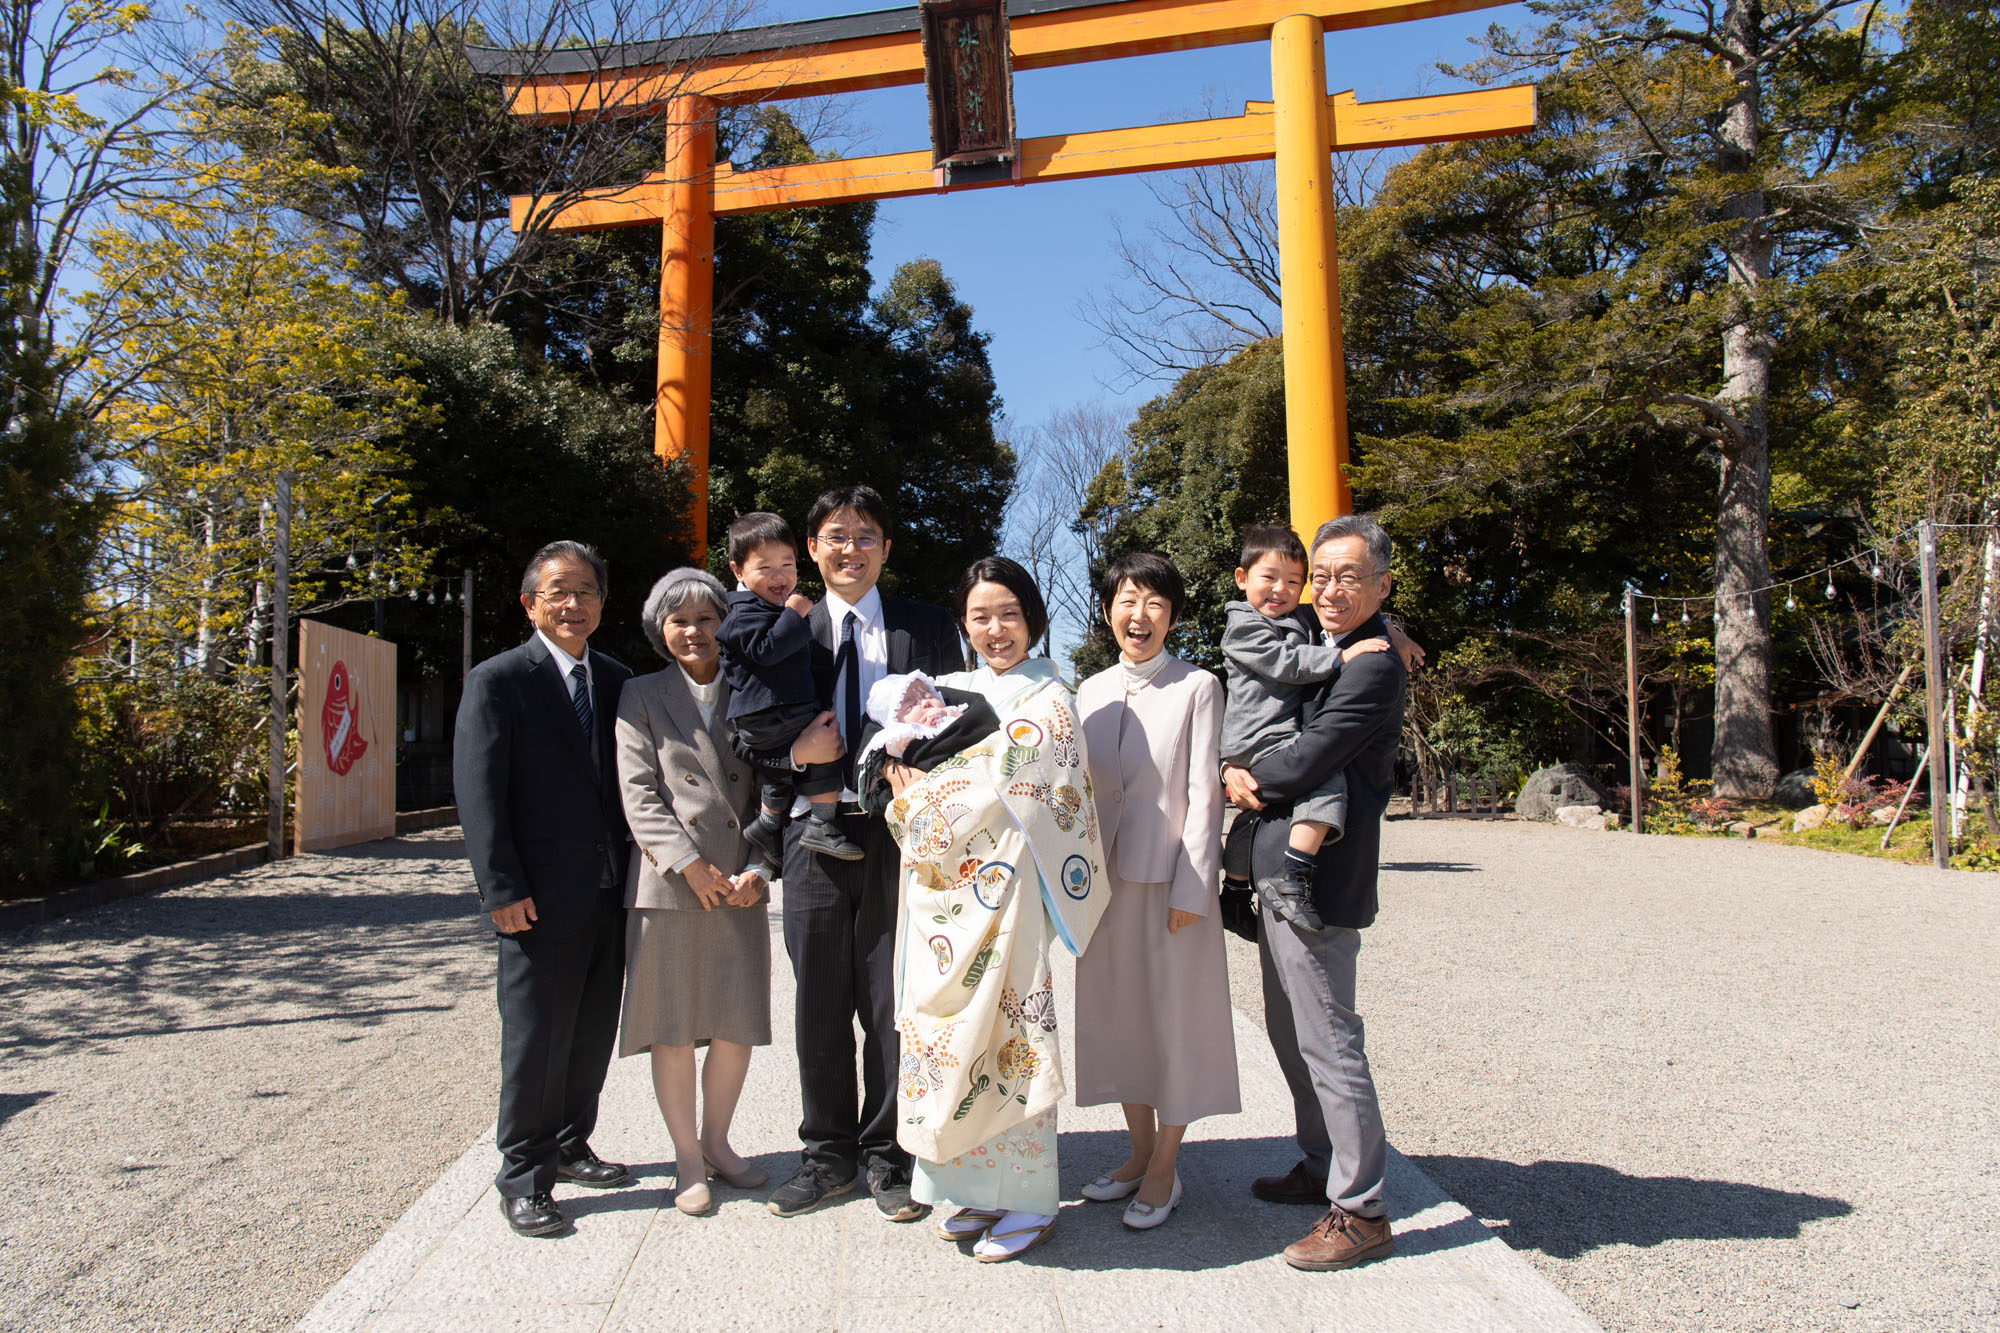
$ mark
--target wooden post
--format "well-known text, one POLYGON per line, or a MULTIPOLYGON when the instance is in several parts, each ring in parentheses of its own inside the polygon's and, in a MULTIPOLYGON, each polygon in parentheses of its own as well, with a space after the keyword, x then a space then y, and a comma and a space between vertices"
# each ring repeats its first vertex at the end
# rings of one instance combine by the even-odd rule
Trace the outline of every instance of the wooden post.
POLYGON ((1275 163, 1278 197, 1288 467, 1292 524, 1308 544, 1317 525, 1331 517, 1352 513, 1352 498, 1345 470, 1348 459, 1348 431, 1341 336, 1335 224, 1330 180, 1332 147, 1327 113, 1322 20, 1296 13, 1278 20, 1271 32, 1275 163))
POLYGON ((289 668, 289 549, 292 502, 290 473, 280 472, 276 480, 274 539, 274 571, 271 640, 268 778, 267 850, 269 859, 276 860, 285 856, 286 737, 287 733, 289 668))
POLYGON ((1628 584, 1624 598, 1626 663, 1626 678, 1628 698, 1628 734, 1630 797, 1633 833, 1643 833, 1643 768, 1640 734, 1640 714, 1638 692, 1636 591, 1628 584))
POLYGON ((1864 736, 1859 743, 1843 774, 1843 785, 1854 776, 1883 726, 1894 703, 1914 669, 1914 664, 1906 664, 1864 736))
POLYGON ((698 564, 706 558, 714 231, 713 192, 716 105, 707 98, 683 94, 669 102, 663 195, 662 262, 656 404, 656 452, 662 460, 685 459, 689 467, 691 554, 698 564))
POLYGON ((472 568, 466 568, 463 572, 461 603, 462 621, 462 683, 468 675, 473 664, 473 608, 474 580, 472 568))
POLYGON ((1946 748, 1943 741, 1943 688, 1936 561, 1935 527, 1926 519, 1920 525, 1920 561, 1927 696, 1928 763, 1934 867, 1948 869, 1950 848, 1946 817, 1947 790, 1944 763, 1946 748))

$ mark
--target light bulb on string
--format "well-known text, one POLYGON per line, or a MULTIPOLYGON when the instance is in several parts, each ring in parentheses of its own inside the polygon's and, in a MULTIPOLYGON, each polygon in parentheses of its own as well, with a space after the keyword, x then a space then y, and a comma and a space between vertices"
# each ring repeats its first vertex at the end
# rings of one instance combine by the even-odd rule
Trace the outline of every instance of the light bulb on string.
POLYGON ((415 601, 419 599, 419 591, 413 587, 407 590, 407 596, 409 600, 415 601))
POLYGON ((1691 624, 1689 611, 1687 603, 1684 600, 1682 607, 1681 624, 1686 625, 1691 624))
POLYGON ((347 570, 352 571, 358 569, 358 562, 355 554, 351 550, 346 557, 345 566, 347 570))
POLYGON ((1654 601, 1651 617, 1651 623, 1656 625, 1660 622, 1661 618, 1657 601, 1654 601))
POLYGON ((1797 608, 1791 585, 1787 585, 1787 599, 1785 606, 1787 610, 1796 610, 1797 608))
POLYGON ((1824 593, 1825 598, 1830 601, 1836 597, 1836 591, 1832 577, 1831 571, 1829 571, 1827 584, 1824 593))
POLYGON ((444 601, 446 605, 450 605, 454 603, 454 595, 452 589, 447 584, 444 594, 444 601))
POLYGON ((436 590, 434 588, 429 590, 426 600, 428 605, 436 605, 438 599, 436 590))

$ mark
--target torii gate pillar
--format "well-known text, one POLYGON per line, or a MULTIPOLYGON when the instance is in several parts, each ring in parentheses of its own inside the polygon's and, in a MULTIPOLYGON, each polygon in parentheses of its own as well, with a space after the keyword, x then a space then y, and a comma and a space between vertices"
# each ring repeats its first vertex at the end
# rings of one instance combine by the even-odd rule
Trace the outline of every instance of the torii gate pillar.
POLYGON ((700 95, 681 95, 670 100, 663 188, 662 269, 656 381, 655 451, 664 462, 682 458, 688 464, 693 551, 699 556, 706 551, 710 428, 714 231, 715 102, 700 95))
POLYGON ((1347 475, 1348 439, 1335 223, 1330 178, 1332 149, 1327 102, 1322 20, 1297 13, 1278 20, 1271 32, 1274 128, 1282 299, 1287 449, 1292 522, 1308 546, 1318 523, 1354 509, 1347 475))

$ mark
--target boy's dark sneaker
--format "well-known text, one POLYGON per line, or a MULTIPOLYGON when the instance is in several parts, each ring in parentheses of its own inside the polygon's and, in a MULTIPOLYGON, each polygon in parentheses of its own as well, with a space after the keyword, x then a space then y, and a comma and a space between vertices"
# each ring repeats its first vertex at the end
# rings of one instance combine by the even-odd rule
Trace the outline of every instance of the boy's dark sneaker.
POLYGON ((1301 930, 1317 934, 1325 929, 1313 903, 1311 877, 1307 874, 1290 866, 1281 874, 1260 879, 1257 883, 1258 893, 1273 915, 1301 930))
POLYGON ((816 1161, 807 1161, 769 1197, 767 1206, 771 1212, 781 1217, 792 1217, 808 1212, 830 1199, 852 1190, 860 1180, 859 1173, 850 1168, 843 1179, 836 1167, 816 1161))
POLYGON ((807 819, 798 844, 804 849, 845 861, 860 861, 865 855, 863 848, 846 836, 837 823, 830 820, 807 819))
POLYGON ((775 868, 782 866, 784 830, 789 821, 789 815, 777 813, 760 808, 758 817, 743 829, 745 837, 761 855, 767 864, 775 868))

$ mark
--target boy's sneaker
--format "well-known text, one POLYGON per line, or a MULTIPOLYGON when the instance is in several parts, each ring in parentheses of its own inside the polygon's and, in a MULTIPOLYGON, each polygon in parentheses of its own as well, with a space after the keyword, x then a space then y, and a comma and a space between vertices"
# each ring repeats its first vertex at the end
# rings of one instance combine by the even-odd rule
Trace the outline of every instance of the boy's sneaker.
POLYGON ((847 837, 838 824, 830 820, 808 819, 799 840, 800 846, 810 851, 845 861, 860 861, 865 855, 862 847, 847 837))
POLYGON ((1321 933, 1325 928, 1318 915, 1312 899, 1312 885, 1310 875, 1288 866, 1283 873, 1261 879, 1256 883, 1258 891, 1265 904, 1276 918, 1308 933, 1321 933))
POLYGON ((761 855, 767 864, 774 868, 782 867, 784 831, 790 816, 760 808, 758 817, 743 829, 746 838, 761 855))
POLYGON ((781 1217, 793 1217, 812 1210, 827 1200, 852 1190, 860 1180, 860 1174, 850 1167, 844 1179, 836 1167, 818 1161, 807 1161, 769 1196, 767 1205, 770 1212, 781 1217))

